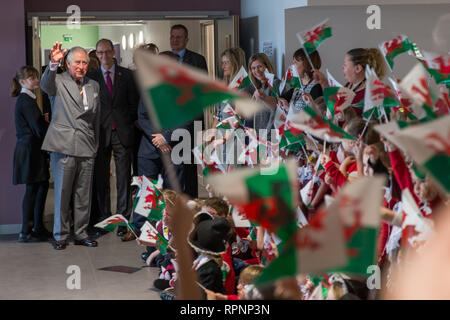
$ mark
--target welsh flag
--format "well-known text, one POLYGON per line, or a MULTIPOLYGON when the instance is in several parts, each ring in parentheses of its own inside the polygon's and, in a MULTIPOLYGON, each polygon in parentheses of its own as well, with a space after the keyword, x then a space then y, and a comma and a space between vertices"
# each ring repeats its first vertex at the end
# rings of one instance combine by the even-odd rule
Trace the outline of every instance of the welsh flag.
POLYGON ((239 156, 239 163, 242 163, 248 166, 253 167, 258 164, 266 163, 274 156, 272 151, 273 149, 272 144, 268 141, 256 136, 254 133, 253 129, 246 129, 250 140, 249 144, 245 147, 243 151, 239 156))
POLYGON ((325 102, 327 106, 327 115, 329 112, 332 118, 336 115, 340 113, 351 105, 355 95, 353 91, 347 88, 343 87, 328 87, 323 90, 323 94, 325 102))
POLYGON ((302 130, 300 130, 296 128, 292 125, 290 121, 287 120, 285 124, 283 124, 279 129, 278 127, 278 132, 280 139, 279 148, 282 149, 287 149, 291 150, 293 149, 288 148, 296 145, 299 149, 301 145, 305 145, 306 144, 305 140, 305 136, 302 130))
POLYGON ((450 166, 450 114, 442 117, 416 125, 411 125, 401 130, 397 123, 381 125, 374 127, 377 131, 399 147, 405 152, 423 169, 430 174, 442 189, 449 194, 450 190, 450 176, 447 171, 450 166))
POLYGON ((250 222, 247 217, 246 214, 238 210, 236 207, 232 206, 232 207, 231 211, 234 224, 235 227, 239 227, 250 228, 251 226, 250 222))
POLYGON ((134 210, 134 212, 145 217, 150 220, 156 220, 158 221, 162 219, 163 215, 162 211, 164 210, 165 204, 163 196, 161 190, 158 189, 153 181, 144 176, 139 194, 136 198, 136 204, 134 210))
POLYGON ((247 72, 243 66, 242 65, 240 69, 234 78, 230 83, 228 86, 231 89, 236 90, 240 90, 250 86, 252 84, 249 76, 247 72))
POLYGON ((429 118, 435 118, 437 117, 432 110, 432 107, 437 98, 431 87, 427 81, 428 75, 424 67, 420 64, 416 64, 414 68, 404 77, 400 83, 400 87, 407 96, 414 102, 415 102, 414 115, 420 119, 428 117, 429 118))
POLYGON ((208 107, 226 100, 234 100, 236 105, 236 109, 241 111, 244 116, 251 116, 261 108, 258 103, 244 98, 235 91, 229 88, 223 83, 212 79, 202 72, 188 66, 179 64, 178 62, 163 56, 154 55, 146 51, 138 50, 136 54, 137 75, 139 85, 148 108, 149 114, 153 120, 156 129, 165 128, 173 128, 184 124, 202 114, 204 109, 208 107))
POLYGON ((206 179, 216 193, 226 197, 240 212, 244 212, 248 219, 253 222, 259 224, 270 232, 278 232, 278 236, 282 239, 286 239, 297 228, 296 223, 296 215, 294 207, 294 195, 299 193, 295 189, 297 177, 297 172, 295 160, 290 160, 283 164, 275 163, 273 167, 266 172, 258 168, 250 168, 236 169, 230 173, 212 175, 206 179))
POLYGON ((424 217, 421 212, 409 190, 410 189, 404 189, 402 192, 402 211, 403 215, 402 222, 402 246, 405 248, 410 248, 417 249, 424 244, 433 231, 433 221, 424 217))
POLYGON ((408 51, 412 49, 411 44, 406 35, 399 35, 393 39, 382 43, 379 46, 380 51, 384 56, 391 70, 393 70, 394 62, 394 58, 400 54, 408 51))
POLYGON ((239 120, 236 117, 232 116, 225 119, 217 124, 216 128, 227 129, 227 130, 239 128, 240 124, 239 120))
POLYGON ((287 241, 285 241, 280 245, 278 257, 269 264, 256 282, 257 286, 268 282, 272 282, 278 279, 288 277, 294 277, 298 274, 319 274, 331 268, 342 267, 347 264, 346 250, 343 229, 337 226, 341 226, 339 211, 336 209, 332 211, 321 206, 309 221, 308 225, 295 231, 287 241))
POLYGON ((296 146, 299 151, 301 145, 305 144, 304 135, 302 131, 291 126, 290 122, 286 120, 287 118, 286 112, 278 105, 275 112, 274 122, 274 126, 276 130, 277 136, 279 143, 279 149, 287 149, 291 150, 293 146, 296 146))
POLYGON ((327 68, 326 70, 328 82, 330 87, 343 87, 330 73, 327 68))
MULTIPOLYGON (((398 102, 398 106, 394 107, 393 106, 394 111, 405 112, 409 119, 414 120, 418 119, 417 118, 414 114, 413 110, 418 109, 416 105, 413 105, 413 101, 406 95, 403 93, 400 87, 398 82, 394 79, 390 77, 389 76, 389 81, 396 94, 398 102)), ((420 105, 418 107, 421 108, 420 105)))
POLYGON ((283 93, 285 87, 287 84, 289 88, 299 88, 301 87, 300 80, 297 69, 295 65, 290 65, 286 71, 281 82, 280 87, 280 93, 283 93))
POLYGON ((157 230, 147 221, 146 221, 141 229, 141 234, 139 238, 145 245, 150 246, 155 246, 160 252, 163 255, 167 254, 167 248, 169 245, 168 241, 164 238, 164 236, 157 232, 157 230))
POLYGON ((298 129, 302 130, 311 134, 312 135, 330 142, 340 142, 344 139, 351 140, 357 140, 338 126, 333 123, 329 120, 319 115, 315 110, 308 106, 306 106, 302 111, 296 114, 292 117, 291 122, 292 126, 298 129))
POLYGON ((377 234, 380 223, 380 214, 379 209, 382 204, 382 195, 381 191, 384 183, 384 178, 380 177, 361 177, 351 183, 347 183, 327 210, 331 211, 338 210, 343 225, 348 259, 348 264, 342 268, 336 268, 329 272, 342 272, 367 276, 367 267, 376 264, 376 256, 377 234))
POLYGON ((239 115, 238 115, 230 104, 227 104, 222 111, 227 114, 236 118, 241 126, 244 126, 244 123, 239 115))
POLYGON ((445 84, 450 84, 450 55, 441 56, 435 53, 424 51, 422 51, 423 58, 419 58, 419 61, 421 61, 426 69, 438 84, 442 83, 445 84))
POLYGON ((116 214, 96 224, 94 227, 100 228, 108 231, 113 232, 117 228, 115 227, 122 226, 127 227, 133 230, 132 226, 125 217, 119 214, 116 214))
POLYGON ((279 94, 278 92, 278 88, 274 87, 274 81, 275 75, 269 72, 266 67, 265 74, 266 82, 267 82, 270 92, 270 96, 277 98, 279 94))
POLYGON ((215 172, 224 172, 226 171, 225 167, 218 158, 217 153, 214 149, 213 145, 206 142, 199 145, 192 150, 193 153, 196 160, 196 163, 201 165, 202 169, 203 176, 207 176, 215 172))
POLYGON ((332 36, 332 32, 331 28, 329 24, 329 19, 327 19, 318 25, 308 30, 301 32, 297 33, 297 36, 300 42, 304 47, 307 53, 310 54, 315 51, 324 40, 332 36))
POLYGON ((394 106, 398 106, 399 102, 394 95, 390 93, 387 86, 382 82, 378 78, 374 70, 367 65, 365 74, 366 80, 366 84, 364 106, 363 114, 365 118, 369 118, 371 113, 375 112, 375 118, 381 118, 383 112, 381 108, 384 108, 385 113, 390 113, 390 109, 394 106))

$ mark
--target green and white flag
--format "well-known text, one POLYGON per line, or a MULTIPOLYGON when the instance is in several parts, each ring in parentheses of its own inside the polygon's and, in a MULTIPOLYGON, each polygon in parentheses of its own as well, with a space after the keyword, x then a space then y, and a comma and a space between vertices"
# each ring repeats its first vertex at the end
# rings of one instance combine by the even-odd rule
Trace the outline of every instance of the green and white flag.
POLYGON ((137 69, 137 80, 148 109, 150 118, 154 121, 155 129, 166 128, 173 128, 184 124, 202 114, 204 109, 226 100, 233 100, 239 113, 246 117, 250 117, 261 108, 259 104, 244 97, 221 82, 212 79, 207 74, 189 66, 179 64, 178 62, 163 56, 154 55, 139 49, 135 54, 137 69))
POLYGON ((219 128, 228 130, 235 129, 239 128, 240 124, 239 120, 234 116, 232 116, 225 119, 217 124, 216 128, 219 128))
POLYGON ((251 228, 251 224, 250 222, 246 216, 245 213, 239 211, 236 207, 232 206, 232 211, 231 209, 234 226, 237 227, 251 228))
POLYGON ((418 106, 413 109, 414 114, 418 119, 427 118, 435 118, 437 117, 432 110, 433 105, 437 98, 437 94, 434 91, 431 85, 427 81, 428 77, 428 73, 420 63, 417 63, 413 68, 402 80, 400 83, 400 87, 405 94, 414 102, 415 102, 414 106, 418 106))
POLYGON ((450 84, 450 55, 444 55, 442 56, 438 54, 432 52, 422 51, 422 58, 418 58, 423 64, 426 69, 438 84, 442 83, 445 84, 450 84))
POLYGON ((252 84, 249 76, 247 72, 243 66, 242 65, 240 69, 228 86, 231 89, 236 90, 240 90, 248 87, 252 84))
POLYGON ((390 93, 387 86, 382 82, 378 78, 374 70, 367 65, 365 73, 366 80, 366 84, 364 105, 363 114, 365 118, 369 118, 371 113, 373 112, 376 118, 380 118, 384 112, 389 113, 391 108, 398 105, 399 103, 396 97, 390 93))
POLYGON ((167 254, 167 248, 169 245, 168 241, 164 238, 164 236, 157 232, 157 230, 147 221, 146 221, 141 229, 141 233, 139 238, 145 245, 150 246, 155 246, 160 252, 163 255, 167 254))
POLYGON ((305 31, 296 33, 300 42, 304 47, 308 55, 313 52, 317 50, 317 49, 324 40, 332 36, 332 30, 329 24, 329 19, 326 19, 321 23, 314 27, 305 31))
POLYGON ((274 83, 275 75, 269 72, 267 68, 266 68, 265 72, 265 76, 270 92, 270 96, 275 97, 275 98, 279 96, 278 88, 274 87, 274 83))
POLYGON ((344 139, 351 140, 357 140, 349 134, 338 126, 333 123, 329 120, 319 115, 315 110, 308 106, 306 106, 303 110, 291 117, 290 122, 291 126, 309 133, 312 135, 329 142, 340 142, 344 139))
POLYGON ((249 220, 260 225, 271 232, 278 232, 278 236, 282 239, 286 239, 291 231, 297 229, 294 205, 295 195, 299 193, 296 189, 297 173, 297 165, 293 159, 283 164, 275 163, 269 168, 239 168, 227 174, 215 174, 207 177, 206 182, 211 185, 215 193, 226 197, 240 212, 244 212, 249 220))
POLYGON ((207 142, 204 142, 196 147, 192 150, 197 164, 201 164, 203 176, 207 176, 215 172, 225 172, 226 170, 225 165, 222 163, 217 155, 217 151, 214 149, 214 145, 207 142))
POLYGON ((434 225, 432 219, 428 219, 423 216, 420 210, 409 189, 404 189, 402 192, 402 210, 404 214, 402 221, 402 241, 403 243, 407 242, 407 246, 412 248, 417 249, 426 242, 426 241, 433 233, 434 229, 434 225))
POLYGON ((136 201, 136 205, 134 209, 134 212, 145 217, 150 220, 154 220, 158 221, 162 219, 163 215, 163 209, 165 208, 165 204, 163 196, 161 191, 156 186, 156 181, 154 182, 147 178, 144 175, 140 191, 136 201))
POLYGON ((350 106, 351 106, 353 100, 356 94, 351 90, 347 88, 343 87, 326 87, 323 91, 324 98, 327 108, 327 117, 329 114, 329 118, 334 118, 334 116, 340 113, 350 106))
POLYGON ((328 70, 329 69, 326 69, 327 77, 329 86, 332 87, 343 87, 331 74, 328 70))
POLYGON ((340 268, 334 268, 329 272, 341 272, 360 275, 367 276, 367 268, 372 265, 376 264, 376 251, 378 231, 380 224, 380 208, 382 205, 382 189, 384 182, 384 177, 361 177, 351 183, 347 183, 327 210, 331 212, 338 212, 344 227, 344 235, 348 260, 348 264, 340 268))
POLYGON ((279 90, 282 94, 287 84, 289 89, 296 88, 300 88, 301 86, 300 82, 300 78, 298 74, 298 71, 295 65, 290 65, 286 71, 281 82, 279 90))
POLYGON ((278 279, 288 277, 294 277, 298 274, 319 274, 329 269, 346 266, 347 262, 346 249, 344 239, 343 229, 338 226, 341 226, 340 216, 338 211, 332 211, 321 206, 309 221, 308 225, 296 231, 288 240, 283 242, 279 247, 279 254, 277 258, 271 262, 257 280, 256 285, 272 282, 278 279))
POLYGON ((450 176, 448 172, 450 165, 450 114, 442 117, 419 124, 409 126, 401 130, 397 123, 392 123, 375 126, 376 130, 409 155, 420 167, 431 175, 437 183, 446 193, 450 193, 450 176))
POLYGON ((94 227, 100 228, 108 231, 113 232, 117 228, 115 227, 122 226, 127 227, 133 230, 133 228, 125 217, 119 214, 116 214, 96 224, 94 227))
POLYGON ((411 43, 408 39, 408 37, 404 35, 400 35, 393 39, 382 43, 379 46, 379 48, 386 60, 391 70, 393 70, 394 62, 394 58, 400 54, 408 51, 412 49, 411 43))

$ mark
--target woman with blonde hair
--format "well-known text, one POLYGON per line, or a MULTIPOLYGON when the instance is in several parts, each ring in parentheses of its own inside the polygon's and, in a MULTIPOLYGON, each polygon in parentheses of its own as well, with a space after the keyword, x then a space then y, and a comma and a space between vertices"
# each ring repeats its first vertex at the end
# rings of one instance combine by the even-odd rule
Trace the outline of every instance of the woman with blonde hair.
POLYGON ((255 113, 253 127, 255 130, 257 135, 260 136, 260 129, 267 129, 267 140, 271 140, 270 130, 275 128, 274 127, 275 110, 277 105, 277 98, 279 94, 280 80, 274 76, 272 84, 269 83, 266 77, 266 72, 273 74, 275 73, 274 69, 268 57, 263 53, 256 53, 250 57, 248 65, 249 67, 249 76, 253 85, 250 88, 250 92, 257 101, 261 101, 266 108, 256 114, 255 113))
MULTIPOLYGON (((386 66, 383 55, 378 49, 374 48, 365 49, 363 48, 355 48, 347 52, 344 58, 344 62, 342 69, 344 76, 347 81, 345 87, 350 89, 356 94, 352 102, 353 108, 360 117, 363 111, 363 107, 355 106, 364 100, 365 92, 365 74, 366 66, 373 68, 379 79, 383 79, 386 74, 386 66)), ((328 87, 328 81, 325 75, 318 70, 314 70, 314 79, 324 88, 328 87)))
POLYGON ((40 81, 38 71, 34 68, 30 66, 24 66, 19 69, 16 74, 11 83, 10 95, 17 98, 15 110, 15 121, 17 141, 14 152, 13 185, 26 184, 26 189, 22 205, 22 229, 19 235, 19 242, 32 242, 48 239, 52 235, 44 228, 43 221, 43 216, 49 183, 48 154, 41 150, 42 145, 47 129, 47 125, 36 101, 35 90, 39 88, 40 81))

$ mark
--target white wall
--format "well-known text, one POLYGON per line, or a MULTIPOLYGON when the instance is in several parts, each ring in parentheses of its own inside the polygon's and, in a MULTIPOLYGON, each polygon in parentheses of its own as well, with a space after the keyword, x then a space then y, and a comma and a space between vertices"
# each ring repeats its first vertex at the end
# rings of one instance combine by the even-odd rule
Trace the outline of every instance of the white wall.
MULTIPOLYGON (((295 34, 299 31, 307 29, 329 17, 332 28, 333 36, 322 44, 318 50, 322 59, 322 70, 328 68, 332 75, 340 82, 344 82, 343 74, 341 70, 345 53, 352 48, 377 48, 380 43, 391 39, 400 34, 406 34, 410 40, 417 43, 420 48, 430 51, 436 51, 436 46, 433 42, 432 31, 438 18, 442 15, 450 12, 450 6, 441 4, 429 4, 425 5, 381 5, 381 30, 369 30, 365 24, 369 16, 366 12, 367 6, 328 6, 297 8, 286 10, 286 60, 289 61, 294 51, 300 47, 295 34)), ((403 77, 418 61, 406 53, 395 59, 394 71, 397 78, 403 77)))
MULTIPOLYGON (((259 17, 259 47, 262 51, 262 46, 264 41, 272 41, 275 53, 275 59, 274 63, 279 77, 284 70, 286 61, 289 65, 291 62, 290 52, 285 58, 286 53, 285 30, 285 10, 293 8, 320 6, 341 6, 356 5, 367 6, 373 4, 437 4, 450 3, 450 0, 358 0, 241 0, 241 18, 247 18, 257 16, 259 17)), ((421 27, 428 25, 421 22, 416 26, 421 27)), ((350 22, 354 19, 350 17, 346 22, 350 22)), ((418 21, 410 21, 412 24, 418 21)), ((293 42, 297 41, 295 37, 293 42)), ((297 19, 298 23, 301 20, 297 19)))
MULTIPOLYGON (((135 48, 138 44, 136 42, 140 31, 143 31, 144 35, 144 43, 149 43, 151 42, 157 45, 160 51, 170 50, 170 26, 177 24, 184 24, 188 30, 189 38, 188 48, 193 51, 200 53, 201 49, 200 22, 197 20, 155 20, 153 21, 149 21, 140 26, 99 26, 99 38, 106 38, 112 40, 115 45, 117 43, 122 44, 122 37, 125 33, 128 42, 129 33, 133 33, 135 37, 135 48)), ((132 62, 133 49, 129 47, 127 42, 127 49, 125 50, 121 47, 121 61, 120 65, 127 67, 131 66, 132 62)))
POLYGON ((129 47, 128 41, 130 33, 134 33, 135 43, 135 47, 137 46, 138 36, 140 31, 145 31, 145 25, 139 26, 123 26, 99 26, 99 39, 104 38, 109 39, 115 44, 120 44, 120 54, 121 60, 118 64, 124 67, 129 68, 132 64, 133 49, 129 47), (127 40, 126 50, 123 50, 122 45, 122 36, 125 35, 127 40))
POLYGON ((258 16, 259 30, 259 47, 261 52, 264 41, 272 41, 274 50, 274 66, 279 77, 281 76, 284 70, 285 38, 285 9, 305 6, 307 4, 307 0, 241 0, 241 18, 246 18, 258 16))

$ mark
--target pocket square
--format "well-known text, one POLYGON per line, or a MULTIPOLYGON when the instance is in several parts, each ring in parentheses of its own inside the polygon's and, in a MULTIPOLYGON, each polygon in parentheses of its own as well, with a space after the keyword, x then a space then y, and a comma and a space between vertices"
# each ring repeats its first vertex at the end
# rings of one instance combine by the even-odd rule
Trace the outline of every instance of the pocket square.
POLYGON ((98 97, 98 93, 94 93, 93 97, 94 95, 94 98, 98 97))

